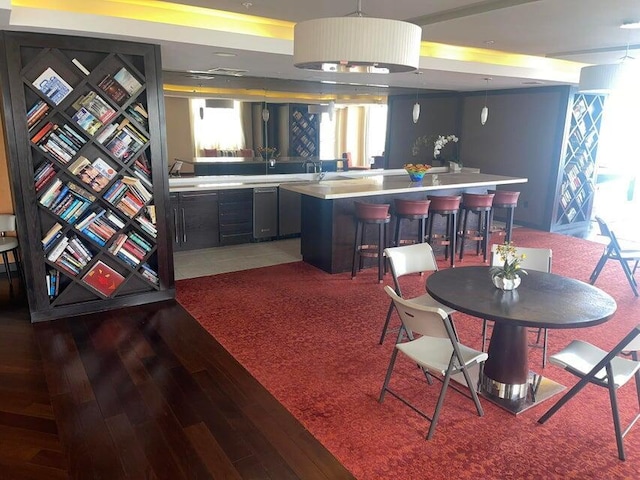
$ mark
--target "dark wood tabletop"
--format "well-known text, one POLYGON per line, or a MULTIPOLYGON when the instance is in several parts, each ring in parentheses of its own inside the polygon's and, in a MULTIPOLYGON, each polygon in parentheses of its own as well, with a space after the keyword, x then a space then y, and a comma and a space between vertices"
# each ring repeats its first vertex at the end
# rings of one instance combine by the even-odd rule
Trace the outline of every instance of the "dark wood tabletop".
POLYGON ((553 329, 587 327, 603 323, 615 314, 617 304, 612 297, 598 288, 578 280, 550 273, 529 270, 528 275, 523 275, 520 286, 515 291, 501 291, 494 286, 489 275, 489 267, 481 266, 451 268, 438 271, 429 276, 426 283, 426 289, 433 298, 450 307, 473 316, 516 326, 531 327, 539 327, 553 329))

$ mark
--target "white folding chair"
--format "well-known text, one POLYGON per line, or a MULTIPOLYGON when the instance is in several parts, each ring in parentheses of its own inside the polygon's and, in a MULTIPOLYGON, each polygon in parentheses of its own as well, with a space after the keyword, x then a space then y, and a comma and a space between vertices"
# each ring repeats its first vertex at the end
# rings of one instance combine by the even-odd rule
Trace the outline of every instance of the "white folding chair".
MULTIPOLYGON (((431 246, 427 243, 417 243, 415 244, 386 248, 383 253, 389 261, 395 287, 395 291, 398 296, 403 297, 400 284, 400 277, 410 274, 437 271, 438 269, 435 257, 431 246)), ((440 308, 445 311, 449 317, 455 310, 443 305, 432 298, 429 294, 426 293, 417 297, 410 299, 414 302, 426 306, 440 308)), ((384 341, 394 308, 394 302, 391 300, 379 342, 381 345, 384 341)))
POLYGON ((623 432, 620 423, 616 391, 631 379, 635 377, 636 389, 640 404, 640 364, 637 353, 640 348, 640 325, 636 325, 609 353, 589 343, 579 340, 575 340, 562 350, 550 357, 550 361, 580 378, 579 382, 573 387, 550 409, 537 421, 543 424, 582 389, 588 382, 608 389, 609 393, 619 458, 625 460, 623 438, 640 417, 639 412, 623 432), (627 359, 617 356, 622 353, 629 353, 633 359, 627 359))
MULTIPOLYGON (((524 270, 533 270, 545 272, 551 272, 552 260, 552 249, 524 247, 516 247, 515 256, 525 255, 520 264, 524 270)), ((536 343, 528 345, 535 347, 540 348, 540 340, 542 335, 543 363, 542 361, 543 369, 546 365, 548 332, 546 328, 537 328, 537 332, 536 343)), ((503 263, 497 251, 498 245, 492 245, 491 266, 499 266, 503 263)), ((487 320, 483 320, 482 343, 482 349, 484 352, 486 344, 487 320)))
POLYGON ((421 305, 398 296, 390 286, 385 286, 385 290, 392 300, 406 330, 420 336, 407 342, 398 342, 393 351, 379 399, 381 404, 387 391, 417 413, 431 422, 426 439, 431 439, 434 434, 439 416, 452 375, 462 372, 479 416, 483 416, 483 410, 467 368, 487 360, 487 354, 470 348, 459 343, 449 318, 445 311, 439 308, 421 305), (390 389, 389 385, 397 356, 401 352, 420 366, 424 372, 443 376, 442 385, 433 415, 429 416, 417 408, 396 392, 390 389))
POLYGON ((612 260, 619 261, 626 277, 630 285, 635 296, 639 296, 637 285, 634 275, 640 261, 640 243, 633 243, 621 244, 614 233, 602 218, 597 216, 595 217, 600 229, 601 235, 608 238, 609 242, 590 276, 590 284, 594 284, 607 261, 612 260), (632 270, 629 263, 633 263, 633 268, 632 270))

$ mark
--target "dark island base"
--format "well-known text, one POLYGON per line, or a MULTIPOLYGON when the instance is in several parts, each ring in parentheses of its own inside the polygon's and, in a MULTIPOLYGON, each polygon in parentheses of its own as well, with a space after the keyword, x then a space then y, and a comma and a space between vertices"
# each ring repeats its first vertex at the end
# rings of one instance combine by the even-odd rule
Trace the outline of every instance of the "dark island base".
MULTIPOLYGON (((395 227, 393 204, 394 198, 418 200, 427 198, 426 192, 414 192, 416 193, 387 194, 353 198, 326 200, 302 194, 301 245, 301 252, 304 261, 331 274, 346 272, 351 270, 355 235, 354 201, 373 203, 389 203, 392 220, 387 226, 387 240, 389 247, 395 227)), ((446 189, 429 192, 430 195, 460 195, 464 192, 473 193, 485 193, 494 186, 484 186, 475 188, 446 189)), ((418 221, 402 223, 401 238, 417 238, 418 221)), ((377 242, 377 231, 368 228, 364 236, 367 242, 377 242)), ((434 231, 444 231, 444 219, 438 214, 434 221, 434 231)), ((375 259, 365 259, 365 266, 375 266, 375 259)), ((476 220, 470 218, 469 225, 475 225, 476 220)), ((470 243, 467 251, 470 255, 473 248, 470 243)), ((434 246, 434 251, 438 254, 441 250, 434 246)))

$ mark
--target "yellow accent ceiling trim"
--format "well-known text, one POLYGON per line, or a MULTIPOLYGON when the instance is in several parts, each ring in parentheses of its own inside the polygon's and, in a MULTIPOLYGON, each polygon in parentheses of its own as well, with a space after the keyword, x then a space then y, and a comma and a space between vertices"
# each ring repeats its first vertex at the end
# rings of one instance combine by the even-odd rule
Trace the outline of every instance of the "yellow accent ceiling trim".
POLYGON ((272 91, 266 91, 263 89, 241 89, 198 86, 190 86, 170 84, 164 84, 163 89, 165 93, 176 93, 196 95, 222 95, 237 98, 254 98, 260 101, 285 101, 297 100, 311 102, 328 102, 332 100, 339 102, 346 103, 356 101, 362 103, 386 103, 387 99, 386 95, 325 94, 306 93, 300 92, 272 91))
MULTIPOLYGON (((293 31, 295 23, 291 22, 206 8, 153 0, 12 0, 12 6, 48 10, 53 10, 160 23, 178 26, 190 27, 285 40, 293 40, 293 31)), ((465 62, 472 62, 524 68, 551 69, 566 72, 573 72, 583 64, 576 62, 512 53, 480 48, 459 46, 423 41, 421 45, 421 57, 427 57, 465 62)))
POLYGON ((581 63, 576 62, 529 55, 519 54, 481 48, 471 47, 465 47, 432 42, 427 42, 423 41, 421 44, 421 57, 427 57, 452 60, 464 62, 471 62, 524 68, 545 69, 552 69, 557 71, 570 72, 575 72, 576 68, 586 65, 581 63))
POLYGON ((62 11, 77 13, 169 24, 178 26, 191 27, 279 39, 292 40, 294 23, 290 22, 218 10, 160 1, 146 0, 12 0, 12 6, 62 11))

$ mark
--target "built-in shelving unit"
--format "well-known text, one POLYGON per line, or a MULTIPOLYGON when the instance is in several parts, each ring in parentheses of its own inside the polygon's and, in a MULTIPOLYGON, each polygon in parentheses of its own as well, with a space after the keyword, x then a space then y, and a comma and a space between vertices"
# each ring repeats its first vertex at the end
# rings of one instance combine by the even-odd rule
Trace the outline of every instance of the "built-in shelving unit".
POLYGON ((308 112, 308 105, 291 104, 290 107, 290 143, 290 156, 299 157, 319 157, 319 116, 308 112))
POLYGON ((570 106, 568 134, 560 164, 560 172, 558 180, 557 199, 553 215, 552 231, 570 233, 586 232, 589 225, 595 191, 596 175, 596 159, 600 128, 604 104, 604 96, 576 93, 570 106))
POLYGON ((171 247, 165 221, 168 197, 167 171, 162 131, 164 110, 161 88, 159 46, 74 37, 16 33, 4 33, 2 45, 2 86, 11 171, 25 272, 25 280, 32 320, 37 321, 156 301, 174 297, 171 247))

